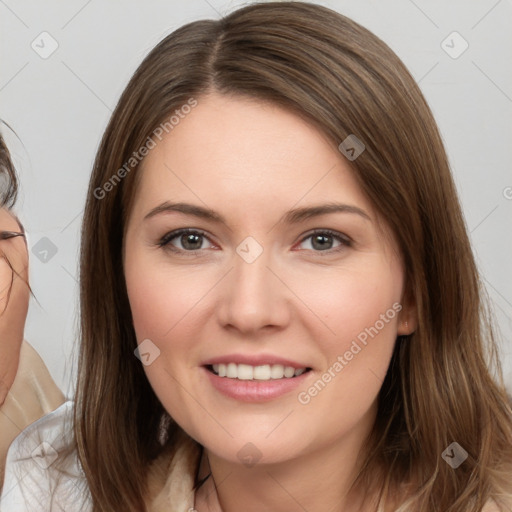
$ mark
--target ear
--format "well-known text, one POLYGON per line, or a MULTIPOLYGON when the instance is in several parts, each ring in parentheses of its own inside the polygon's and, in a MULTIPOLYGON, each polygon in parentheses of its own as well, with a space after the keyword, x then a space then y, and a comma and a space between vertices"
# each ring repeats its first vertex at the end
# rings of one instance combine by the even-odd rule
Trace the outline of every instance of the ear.
POLYGON ((412 334, 417 328, 417 308, 415 299, 408 286, 406 290, 403 294, 402 309, 398 317, 398 323, 397 334, 403 336, 412 334))

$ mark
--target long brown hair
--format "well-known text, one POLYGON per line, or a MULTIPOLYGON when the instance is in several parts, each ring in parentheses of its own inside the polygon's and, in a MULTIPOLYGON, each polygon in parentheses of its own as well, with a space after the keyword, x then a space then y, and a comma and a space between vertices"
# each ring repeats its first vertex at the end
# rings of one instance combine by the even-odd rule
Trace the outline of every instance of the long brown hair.
MULTIPOLYGON (((477 512, 492 497, 499 503, 512 494, 512 414, 503 383, 494 332, 444 148, 434 118, 418 86, 401 61, 385 43, 360 25, 326 7, 300 2, 268 2, 246 6, 221 19, 190 22, 163 39, 145 58, 122 94, 103 137, 92 171, 83 221, 80 270, 81 340, 75 410, 75 433, 79 459, 86 475, 95 511, 120 510, 138 512, 145 510, 148 465, 165 449, 159 441, 159 428, 166 415, 133 351, 137 346, 123 273, 122 242, 140 165, 131 161, 157 129, 177 109, 211 91, 260 98, 284 107, 309 120, 336 146, 353 133, 365 144, 365 151, 350 164, 361 187, 395 235, 403 258, 407 292, 416 304, 419 325, 412 335, 397 339, 393 357, 379 396, 378 418, 364 454, 364 463, 355 484, 378 491, 382 502, 392 498, 409 511, 477 512), (442 453, 455 441, 469 453, 466 461, 455 470, 443 460, 442 453), (408 493, 398 497, 398 488, 406 488, 408 493)), ((180 427, 170 421, 167 446, 174 444, 180 427)))

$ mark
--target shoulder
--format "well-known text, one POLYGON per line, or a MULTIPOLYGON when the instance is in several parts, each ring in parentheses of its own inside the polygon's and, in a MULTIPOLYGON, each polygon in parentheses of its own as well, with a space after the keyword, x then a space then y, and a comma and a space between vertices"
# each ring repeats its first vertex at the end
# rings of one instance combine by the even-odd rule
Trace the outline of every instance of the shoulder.
POLYGON ((194 481, 198 468, 202 451, 200 445, 186 433, 180 429, 170 449, 164 451, 152 464, 149 469, 147 482, 148 490, 147 502, 152 512, 162 512, 170 510, 181 510, 186 511, 194 508, 194 481))
POLYGON ((33 423, 19 434, 10 446, 7 456, 4 482, 0 503, 2 510, 16 512, 26 512, 34 510, 45 510, 88 511, 86 483, 73 447, 72 422, 73 402, 67 401, 55 410, 33 423))
POLYGON ((14 398, 24 409, 24 413, 30 415, 32 411, 36 411, 37 417, 32 420, 33 421, 54 410, 65 401, 65 397, 52 378, 44 362, 37 351, 25 339, 21 345, 19 365, 15 380, 9 392, 14 398))
POLYGON ((38 353, 25 339, 21 346, 18 366, 14 380, 0 409, 0 491, 3 478, 5 460, 10 444, 23 429, 43 416, 60 406, 66 399, 51 377, 44 363, 38 353))
POLYGON ((18 372, 22 371, 22 376, 26 376, 30 373, 41 379, 46 383, 50 383, 57 388, 43 360, 35 348, 24 338, 20 350, 20 359, 18 372))
POLYGON ((482 512, 508 512, 503 509, 498 507, 498 506, 494 500, 490 499, 486 502, 486 503, 482 509, 482 512))

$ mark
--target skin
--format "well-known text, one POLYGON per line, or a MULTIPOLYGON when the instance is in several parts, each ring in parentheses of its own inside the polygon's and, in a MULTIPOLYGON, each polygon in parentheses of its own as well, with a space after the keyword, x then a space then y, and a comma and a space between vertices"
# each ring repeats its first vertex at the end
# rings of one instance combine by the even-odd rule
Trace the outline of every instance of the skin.
MULTIPOLYGON (((0 240, 0 406, 4 403, 7 395, 14 381, 18 369, 20 349, 24 338, 24 327, 27 314, 29 301, 28 276, 28 254, 26 242, 24 237, 17 237, 4 240, 0 240), (14 273, 9 266, 6 259, 10 262, 14 273)), ((10 231, 21 232, 22 228, 13 214, 4 208, 0 208, 0 231, 10 231)))
POLYGON ((148 338, 160 349, 160 355, 144 370, 160 401, 181 427, 205 447, 216 488, 210 478, 197 494, 195 508, 202 511, 352 511, 357 509, 361 496, 346 494, 359 462, 358 453, 375 420, 377 396, 390 361, 396 337, 413 331, 416 324, 414 305, 404 302, 404 281, 402 264, 392 237, 360 189, 345 158, 315 127, 288 111, 258 100, 214 94, 199 98, 197 107, 145 157, 140 183, 126 227, 123 249, 125 278, 138 342, 148 338), (298 361, 312 368, 300 389, 263 403, 243 403, 223 395, 212 387, 202 366, 206 359, 235 352, 246 354, 271 353, 298 361), (346 352, 357 335, 373 324, 397 302, 404 308, 306 405, 299 403, 297 393, 310 387, 346 352), (355 206, 365 211, 370 220, 353 213, 330 213, 293 224, 278 221, 291 208, 323 204, 333 201, 355 206), (181 213, 168 212, 143 220, 147 212, 166 201, 190 203, 216 210, 227 222, 217 223, 181 213), (181 228, 201 229, 207 235, 196 242, 197 253, 187 255, 187 237, 176 237, 164 248, 157 243, 166 234, 181 228), (235 249, 249 235, 263 247, 263 253, 252 263, 245 262, 235 249), (319 249, 310 233, 315 229, 331 229, 352 239, 351 246, 331 237, 319 249), (252 468, 243 464, 236 453, 248 442, 256 446, 262 456, 252 468))

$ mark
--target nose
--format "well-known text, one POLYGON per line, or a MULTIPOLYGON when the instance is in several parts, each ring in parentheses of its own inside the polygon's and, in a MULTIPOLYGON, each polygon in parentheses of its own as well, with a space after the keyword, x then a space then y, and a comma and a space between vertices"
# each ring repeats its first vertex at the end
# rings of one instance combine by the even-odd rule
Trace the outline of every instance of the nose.
POLYGON ((264 251, 255 261, 249 263, 237 254, 234 254, 233 267, 222 283, 220 303, 217 312, 219 321, 224 328, 231 328, 245 334, 255 334, 262 330, 275 329, 282 329, 288 324, 290 317, 291 298, 294 296, 284 283, 285 279, 279 275, 279 270, 268 251, 264 251))

